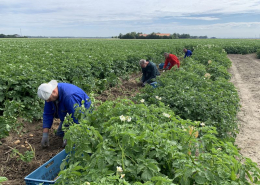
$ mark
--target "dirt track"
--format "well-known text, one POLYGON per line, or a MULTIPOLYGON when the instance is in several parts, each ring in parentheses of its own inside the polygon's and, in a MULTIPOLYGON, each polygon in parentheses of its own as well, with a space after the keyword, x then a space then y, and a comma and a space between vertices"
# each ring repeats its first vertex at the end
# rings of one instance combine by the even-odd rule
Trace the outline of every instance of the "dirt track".
POLYGON ((236 139, 236 143, 241 150, 240 151, 244 156, 250 158, 260 166, 260 60, 256 58, 256 54, 240 55, 235 55, 231 54, 227 56, 232 62, 232 66, 230 72, 232 75, 231 82, 234 84, 238 91, 240 99, 241 109, 238 114, 238 118, 240 125, 240 132, 236 139))

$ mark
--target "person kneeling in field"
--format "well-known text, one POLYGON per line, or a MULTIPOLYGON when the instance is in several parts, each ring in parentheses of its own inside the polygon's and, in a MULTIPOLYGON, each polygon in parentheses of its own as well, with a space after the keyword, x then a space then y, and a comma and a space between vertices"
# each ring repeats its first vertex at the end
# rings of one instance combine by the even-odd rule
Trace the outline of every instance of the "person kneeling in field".
MULTIPOLYGON (((53 118, 59 118, 60 122, 59 126, 55 135, 60 137, 64 137, 64 131, 62 131, 62 126, 64 119, 67 114, 72 114, 73 121, 78 124, 78 120, 74 116, 75 111, 74 106, 76 104, 81 105, 82 100, 84 100, 84 104, 85 108, 89 109, 91 102, 87 94, 80 88, 72 84, 64 83, 59 83, 55 80, 51 80, 49 83, 45 83, 41 84, 38 88, 38 97, 45 101, 43 116, 43 134, 41 142, 42 147, 49 147, 49 130, 53 123, 53 118)), ((63 140, 62 148, 66 146, 66 140, 63 140)))
POLYGON ((185 54, 184 58, 189 57, 191 57, 192 53, 191 51, 186 49, 185 47, 183 50, 185 54))
POLYGON ((170 65, 168 69, 169 70, 175 65, 177 65, 179 69, 180 65, 180 63, 177 57, 178 56, 173 55, 175 54, 170 54, 165 52, 164 54, 165 60, 164 67, 163 65, 163 70, 167 70, 168 63, 170 63, 170 65))
POLYGON ((156 65, 152 62, 144 60, 146 59, 141 59, 139 63, 142 69, 142 71, 143 75, 142 73, 141 84, 142 82, 141 86, 144 87, 147 83, 149 84, 153 82, 152 80, 156 78, 156 76, 159 76, 160 74, 158 70, 156 65))

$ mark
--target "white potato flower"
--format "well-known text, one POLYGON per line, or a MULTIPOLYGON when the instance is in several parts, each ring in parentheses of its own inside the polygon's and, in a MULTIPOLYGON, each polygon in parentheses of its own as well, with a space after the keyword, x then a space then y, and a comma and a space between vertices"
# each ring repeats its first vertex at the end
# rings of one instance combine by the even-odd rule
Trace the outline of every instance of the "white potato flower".
POLYGON ((121 179, 125 177, 125 174, 121 174, 121 179))
POLYGON ((121 121, 125 121, 126 119, 127 118, 123 115, 121 115, 120 118, 121 121))
POLYGON ((166 113, 163 113, 164 116, 168 118, 170 118, 170 115, 166 113))
POLYGON ((117 172, 123 172, 123 169, 119 166, 117 166, 117 172))
POLYGON ((140 102, 144 103, 145 100, 143 99, 141 99, 140 102))
POLYGON ((201 122, 203 123, 200 123, 201 126, 205 126, 205 123, 201 122))
POLYGON ((161 100, 161 97, 157 96, 155 96, 156 99, 161 100))
POLYGON ((126 118, 127 122, 131 122, 131 117, 129 116, 124 117, 126 118))

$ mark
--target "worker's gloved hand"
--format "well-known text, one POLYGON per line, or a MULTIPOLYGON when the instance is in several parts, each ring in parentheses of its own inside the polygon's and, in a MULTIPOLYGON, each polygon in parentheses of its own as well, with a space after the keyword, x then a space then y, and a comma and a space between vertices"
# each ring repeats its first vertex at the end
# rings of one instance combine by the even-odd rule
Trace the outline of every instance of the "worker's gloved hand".
POLYGON ((67 140, 65 139, 63 139, 62 147, 64 148, 67 144, 67 140))
POLYGON ((49 146, 49 133, 47 132, 46 134, 44 131, 41 142, 41 146, 44 148, 49 146))

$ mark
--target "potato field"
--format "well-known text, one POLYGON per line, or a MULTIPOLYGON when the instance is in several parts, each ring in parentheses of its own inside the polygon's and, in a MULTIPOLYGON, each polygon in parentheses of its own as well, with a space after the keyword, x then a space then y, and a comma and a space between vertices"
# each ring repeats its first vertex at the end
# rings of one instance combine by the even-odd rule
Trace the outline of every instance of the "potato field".
MULTIPOLYGON (((226 54, 242 54, 257 53, 259 58, 260 46, 260 40, 232 39, 169 39, 147 40, 91 39, 0 39, 0 153, 0 183, 13 184, 25 184, 23 178, 62 150, 59 139, 55 139, 52 129, 51 146, 47 149, 41 149, 40 145, 42 117, 44 102, 37 97, 37 89, 40 84, 54 79, 60 82, 71 83, 81 88, 91 97, 92 107, 91 113, 83 107, 76 108, 81 114, 76 115, 80 124, 75 124, 68 114, 64 123, 71 124, 64 137, 68 140, 65 149, 68 154, 60 167, 59 177, 55 184, 86 185, 176 185, 192 185, 196 184, 213 185, 239 185, 260 184, 260 170, 257 164, 250 159, 242 155, 235 143, 239 130, 237 115, 241 107, 237 90, 231 80, 231 75, 228 70, 233 66, 226 54), (147 85, 143 88, 139 85, 141 69, 139 63, 139 59, 146 59, 158 64, 164 62, 163 52, 175 54, 180 60, 181 65, 179 69, 174 68, 166 72, 160 71, 161 75, 157 79, 157 88, 147 85), (190 49, 193 53, 192 57, 184 58, 183 48, 190 49), (31 133, 29 128, 35 128, 38 132, 31 133), (21 149, 24 141, 28 145, 21 149), (110 98, 114 93, 118 94, 114 98, 110 98)), ((58 120, 52 125, 57 127, 58 120)))

